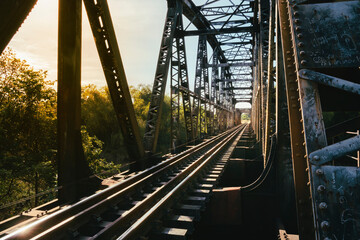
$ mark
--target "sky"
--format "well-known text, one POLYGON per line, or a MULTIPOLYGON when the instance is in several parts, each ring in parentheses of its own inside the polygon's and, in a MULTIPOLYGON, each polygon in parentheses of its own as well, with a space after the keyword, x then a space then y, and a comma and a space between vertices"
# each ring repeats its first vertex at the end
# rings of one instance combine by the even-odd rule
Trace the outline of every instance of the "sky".
MULTIPOLYGON (((143 1, 145 0, 108 0, 110 10, 129 86, 130 85, 147 84, 152 85, 154 77, 166 12, 166 0, 143 1)), ((24 59, 36 69, 48 70, 48 79, 57 80, 57 62, 58 0, 38 0, 38 2, 14 37, 11 41, 8 46, 14 50, 18 58, 24 59)), ((105 86, 106 83, 86 13, 83 6, 82 52, 82 85, 94 84, 98 86, 105 86)))
MULTIPOLYGON (((167 0, 108 0, 109 7, 125 71, 127 77, 128 85, 137 86, 141 84, 153 85, 154 78, 161 40, 167 9, 167 0)), ((24 59, 32 66, 36 69, 40 69, 48 71, 48 80, 57 80, 57 45, 58 17, 58 0, 39 0, 25 21, 14 36, 8 46, 14 50, 18 58, 24 59)), ((105 86, 106 82, 91 31, 85 9, 83 6, 82 43, 82 85, 94 84, 99 87, 105 86)), ((186 51, 188 66, 188 72, 190 88, 193 89, 195 73, 195 68, 198 37, 186 37, 186 51)), ((211 59, 212 50, 208 45, 208 58, 211 59)), ((189 21, 184 18, 184 26, 187 26, 189 21)), ((166 93, 169 94, 169 82, 168 80, 166 93)))

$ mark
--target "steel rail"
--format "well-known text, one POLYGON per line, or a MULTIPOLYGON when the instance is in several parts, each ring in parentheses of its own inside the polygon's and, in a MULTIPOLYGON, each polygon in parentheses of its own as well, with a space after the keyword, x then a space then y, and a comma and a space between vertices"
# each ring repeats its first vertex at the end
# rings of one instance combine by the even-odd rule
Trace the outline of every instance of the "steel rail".
MULTIPOLYGON (((150 224, 153 221, 161 214, 160 212, 170 206, 176 198, 188 185, 198 177, 199 172, 224 149, 225 146, 228 145, 241 131, 241 135, 245 130, 247 125, 244 127, 240 127, 220 142, 217 144, 197 161, 195 162, 184 171, 180 173, 178 177, 181 179, 175 187, 171 186, 171 190, 162 198, 148 211, 125 231, 118 239, 135 239, 143 234, 144 234, 143 229, 146 225, 150 224)), ((175 178, 170 181, 175 181, 175 178)))
POLYGON ((204 152, 234 130, 233 128, 215 137, 181 153, 133 176, 122 182, 84 199, 68 208, 59 211, 51 215, 22 228, 15 232, 6 236, 4 239, 32 239, 46 238, 50 239, 57 237, 62 234, 60 229, 75 228, 88 221, 90 215, 96 215, 104 211, 120 199, 127 199, 127 196, 135 193, 140 188, 145 186, 165 172, 178 165, 188 159, 204 152))

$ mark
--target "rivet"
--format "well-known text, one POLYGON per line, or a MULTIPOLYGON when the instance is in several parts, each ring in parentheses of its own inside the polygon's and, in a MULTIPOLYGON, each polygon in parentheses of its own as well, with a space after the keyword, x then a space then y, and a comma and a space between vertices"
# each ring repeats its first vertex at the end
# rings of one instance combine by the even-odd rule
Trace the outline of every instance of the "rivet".
POLYGON ((339 198, 339 202, 342 204, 346 202, 346 200, 344 196, 342 196, 339 198))
POLYGON ((303 47, 304 45, 304 43, 303 42, 299 42, 298 45, 299 47, 303 47))
POLYGON ((296 26, 295 30, 297 31, 301 31, 303 29, 299 26, 296 26))
POLYGON ((326 188, 325 187, 324 185, 319 185, 317 189, 317 191, 321 193, 322 192, 324 192, 326 188))
POLYGON ((297 12, 296 10, 294 13, 294 16, 298 16, 299 14, 298 10, 297 12))
POLYGON ((323 175, 323 170, 321 169, 317 169, 316 172, 317 175, 323 175))
POLYGON ((298 34, 297 35, 297 36, 299 39, 303 37, 304 36, 300 33, 298 34))
POLYGON ((300 51, 300 56, 304 56, 305 55, 305 51, 300 51))
POLYGON ((321 202, 319 205, 319 209, 323 210, 327 209, 327 204, 325 202, 321 202))
MULTIPOLYGON (((321 158, 317 155, 313 156, 312 160, 317 161, 321 160, 319 159, 321 158)), ((304 59, 302 62, 305 61, 304 59)))
POLYGON ((295 19, 295 23, 298 24, 300 23, 300 20, 299 19, 295 19))
POLYGON ((302 65, 306 65, 307 63, 307 61, 306 60, 302 60, 301 63, 302 65))
POLYGON ((322 229, 324 230, 328 230, 330 226, 329 222, 327 221, 322 221, 321 224, 320 223, 322 229))

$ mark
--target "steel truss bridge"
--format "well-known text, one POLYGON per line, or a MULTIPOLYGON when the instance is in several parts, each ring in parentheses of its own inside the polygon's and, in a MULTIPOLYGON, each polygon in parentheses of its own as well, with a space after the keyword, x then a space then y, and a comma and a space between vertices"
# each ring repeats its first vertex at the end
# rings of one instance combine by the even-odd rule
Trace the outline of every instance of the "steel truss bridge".
MULTIPOLYGON (((360 112, 360 1, 304 0, 167 0, 167 10, 156 69, 145 133, 143 138, 140 134, 113 26, 107 0, 59 0, 58 79, 58 163, 59 203, 71 205, 31 223, 18 231, 6 232, 3 236, 10 239, 48 238, 83 239, 108 238, 131 239, 143 238, 184 239, 192 236, 196 239, 202 239, 197 233, 199 227, 211 233, 210 225, 193 223, 199 219, 206 202, 212 199, 206 213, 214 226, 239 226, 246 232, 246 221, 251 222, 250 230, 265 229, 262 233, 244 233, 247 239, 274 239, 265 226, 275 226, 278 239, 360 239, 360 178, 359 165, 360 135, 360 117, 347 119, 333 126, 325 126, 324 112, 360 112), (85 159, 81 143, 80 125, 81 59, 81 11, 84 3, 118 121, 133 163, 131 167, 133 174, 113 187, 85 198, 83 189, 91 183, 84 181, 91 173, 85 159), (168 143, 172 153, 169 158, 158 160, 156 156, 166 86, 170 86, 171 102, 171 138, 168 143), (197 53, 195 73, 189 73, 186 53, 185 40, 192 37, 198 38, 197 48, 191 50, 197 53), (251 124, 240 124, 240 115, 243 111, 251 114, 251 124), (235 104, 251 104, 251 109, 236 109, 235 104), (186 132, 186 142, 182 142, 179 137, 181 130, 186 132), (246 162, 256 162, 258 168, 245 167, 246 162), (189 79, 190 74, 195 74, 194 86, 190 86, 189 79), (251 171, 258 173, 250 182, 251 171), (180 206, 173 202, 187 202, 180 206), (159 231, 154 224, 162 225, 159 231)), ((4 49, 36 3, 36 0, 2 0, 0 4, 0 53, 4 49)))

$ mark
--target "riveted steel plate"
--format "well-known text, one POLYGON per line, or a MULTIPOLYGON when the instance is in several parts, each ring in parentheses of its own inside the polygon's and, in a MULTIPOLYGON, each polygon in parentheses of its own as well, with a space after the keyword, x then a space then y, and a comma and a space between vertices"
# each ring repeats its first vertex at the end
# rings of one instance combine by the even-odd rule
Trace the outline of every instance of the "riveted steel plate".
POLYGON ((315 214, 316 218, 318 239, 337 239, 356 240, 360 239, 360 169, 355 167, 331 166, 322 166, 320 167, 312 167, 312 173, 313 195, 315 214))
POLYGON ((360 66, 360 1, 348 1, 344 2, 326 3, 297 5, 292 5, 291 9, 293 34, 295 41, 297 54, 297 58, 299 62, 300 68, 317 68, 340 67, 356 67, 360 66))

